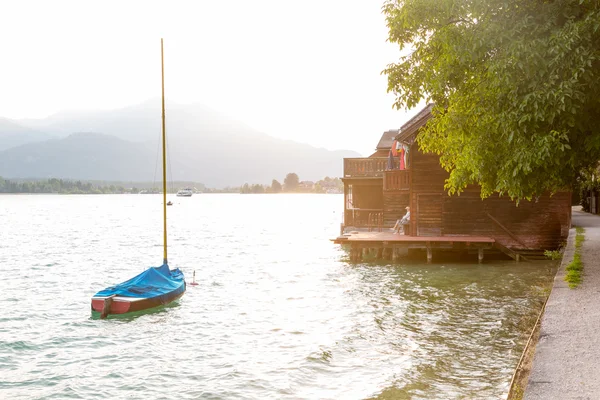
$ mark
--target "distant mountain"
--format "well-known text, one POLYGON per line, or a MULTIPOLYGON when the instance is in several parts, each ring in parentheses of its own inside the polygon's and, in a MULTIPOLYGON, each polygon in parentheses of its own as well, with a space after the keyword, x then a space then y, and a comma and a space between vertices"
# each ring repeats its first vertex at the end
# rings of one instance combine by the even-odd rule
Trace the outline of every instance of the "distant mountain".
MULTIPOLYGON (((154 140, 160 136, 162 123, 161 118, 161 106, 160 99, 153 99, 140 104, 114 110, 100 111, 80 111, 62 112, 40 120, 16 120, 15 122, 23 126, 42 131, 58 137, 64 137, 76 132, 97 132, 116 136, 122 139, 132 141, 145 141, 154 140)), ((192 105, 185 105, 166 103, 166 111, 167 131, 169 136, 194 135, 210 136, 241 132, 245 135, 262 135, 246 125, 238 121, 200 104, 192 105)))
MULTIPOLYGON (((152 180, 155 175, 161 127, 160 101, 154 100, 140 105, 109 111, 58 114, 43 120, 24 120, 11 122, 27 131, 43 132, 46 137, 57 136, 54 140, 38 141, 0 151, 0 176, 11 178, 37 178, 54 177, 79 179, 126 180, 152 180)), ((202 182, 211 187, 239 186, 245 183, 270 183, 273 178, 282 181, 287 173, 296 172, 302 180, 317 180, 327 176, 341 176, 344 157, 360 157, 358 153, 350 151, 330 151, 305 144, 275 138, 256 131, 244 124, 200 105, 170 105, 166 110, 170 173, 172 179, 202 182)))
POLYGON ((0 118, 0 151, 13 147, 19 146, 24 144, 42 141, 52 138, 52 136, 46 133, 22 126, 8 119, 0 118))
POLYGON ((24 178, 28 177, 43 178, 54 177, 58 178, 99 180, 103 179, 120 180, 147 180, 149 172, 154 173, 154 164, 151 150, 144 145, 128 142, 109 135, 89 133, 77 133, 64 138, 29 144, 6 150, 0 154, 0 175, 12 178, 24 178))

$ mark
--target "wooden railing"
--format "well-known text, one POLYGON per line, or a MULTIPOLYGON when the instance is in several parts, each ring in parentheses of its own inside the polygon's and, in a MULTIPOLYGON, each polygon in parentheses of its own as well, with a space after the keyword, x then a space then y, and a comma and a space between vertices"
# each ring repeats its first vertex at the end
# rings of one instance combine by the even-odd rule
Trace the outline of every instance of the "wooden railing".
POLYGON ((383 209, 345 209, 344 226, 360 227, 369 228, 369 230, 376 229, 381 229, 384 223, 383 218, 383 209))
MULTIPOLYGON (((388 169, 388 157, 374 157, 372 158, 344 158, 344 177, 383 177, 384 172, 388 169)), ((398 168, 399 161, 397 157, 394 160, 394 168, 398 168)))
POLYGON ((410 170, 391 170, 389 171, 385 171, 384 178, 384 185, 383 187, 384 191, 402 191, 410 189, 410 170))

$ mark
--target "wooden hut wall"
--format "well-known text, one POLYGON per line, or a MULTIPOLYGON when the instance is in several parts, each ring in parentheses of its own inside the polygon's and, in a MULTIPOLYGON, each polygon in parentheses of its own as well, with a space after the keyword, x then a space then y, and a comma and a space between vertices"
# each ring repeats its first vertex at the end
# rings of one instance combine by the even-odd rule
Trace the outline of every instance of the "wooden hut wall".
POLYGON ((383 209, 383 189, 382 184, 380 181, 379 184, 367 184, 369 185, 355 184, 353 186, 353 194, 354 206, 355 208, 376 209, 383 209))
POLYGON ((561 192, 551 196, 547 194, 541 196, 535 201, 521 201, 518 205, 506 197, 501 197, 495 194, 482 201, 478 186, 468 187, 460 196, 444 196, 444 206, 442 232, 446 235, 466 235, 489 236, 495 238, 497 242, 507 247, 515 249, 532 249, 541 250, 558 248, 566 239, 570 222, 570 192, 561 192))
POLYGON ((384 226, 394 226, 396 220, 400 218, 405 215, 406 211, 405 207, 409 206, 409 194, 407 191, 403 192, 396 192, 384 191, 383 194, 384 222, 384 226))
POLYGON ((444 189, 444 181, 448 177, 448 173, 439 166, 439 157, 434 154, 425 154, 417 150, 417 146, 416 142, 411 148, 410 156, 411 184, 411 232, 417 236, 440 236, 444 234, 442 230, 443 200, 446 195, 444 189))
POLYGON ((535 201, 521 201, 518 205, 507 197, 501 197, 496 194, 482 200, 479 186, 472 185, 459 195, 448 196, 444 189, 444 183, 449 174, 439 165, 439 157, 434 154, 425 154, 419 151, 413 151, 411 155, 412 162, 411 206, 412 232, 419 236, 466 235, 494 237, 498 243, 513 249, 531 249, 540 250, 557 248, 566 240, 571 221, 571 192, 561 192, 552 196, 544 195, 535 201))

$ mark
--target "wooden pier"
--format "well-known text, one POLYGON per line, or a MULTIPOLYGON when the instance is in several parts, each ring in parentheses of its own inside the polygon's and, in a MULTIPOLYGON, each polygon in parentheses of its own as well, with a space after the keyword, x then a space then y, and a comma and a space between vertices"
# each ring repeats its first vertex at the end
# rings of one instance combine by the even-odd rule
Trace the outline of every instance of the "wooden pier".
POLYGON ((484 249, 494 249, 495 239, 489 237, 475 236, 408 236, 391 232, 351 232, 340 236, 331 240, 337 244, 350 245, 350 259, 354 262, 360 262, 365 254, 373 253, 379 259, 386 258, 399 261, 401 250, 406 249, 421 249, 426 251, 428 264, 432 262, 434 250, 453 250, 461 252, 472 250, 477 251, 478 257, 478 261, 481 263, 484 257, 484 249))

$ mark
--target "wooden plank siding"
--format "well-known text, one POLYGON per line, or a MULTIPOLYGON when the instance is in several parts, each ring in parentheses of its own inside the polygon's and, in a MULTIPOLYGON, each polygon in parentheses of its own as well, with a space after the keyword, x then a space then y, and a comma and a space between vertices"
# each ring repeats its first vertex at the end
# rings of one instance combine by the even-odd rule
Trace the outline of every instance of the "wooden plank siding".
MULTIPOLYGON (((535 201, 521 201, 518 205, 508 197, 495 194, 485 199, 481 199, 479 186, 473 185, 468 187, 459 195, 449 196, 444 189, 444 183, 449 174, 439 164, 439 157, 434 154, 424 154, 418 151, 411 151, 411 177, 412 231, 419 236, 456 236, 469 235, 493 237, 498 243, 512 249, 544 250, 557 248, 566 240, 571 221, 571 192, 560 192, 553 195, 544 194, 535 201)), ((412 150, 416 149, 416 143, 412 150)))
POLYGON ((406 207, 410 205, 410 170, 390 170, 392 171, 385 171, 383 188, 384 200, 384 226, 389 227, 393 227, 398 219, 405 215, 406 211, 406 207))
POLYGON ((512 249, 535 249, 540 250, 556 248, 561 245, 568 235, 568 228, 570 224, 570 213, 571 209, 569 192, 559 192, 552 196, 545 194, 535 201, 521 201, 518 205, 506 197, 501 197, 496 194, 482 200, 479 193, 479 188, 475 187, 465 191, 459 196, 446 196, 444 203, 444 210, 442 231, 446 234, 461 235, 477 235, 494 237, 498 243, 512 249))
POLYGON ((384 226, 389 227, 394 227, 396 220, 404 216, 406 212, 406 208, 409 204, 410 197, 408 191, 383 191, 384 226))
POLYGON ((411 214, 411 216, 415 214, 418 221, 417 230, 417 236, 441 236, 444 234, 443 229, 443 221, 442 214, 444 206, 442 193, 416 193, 416 209, 411 214))
POLYGON ((442 199, 444 192, 444 181, 448 177, 448 173, 439 166, 439 157, 434 154, 425 154, 417 150, 419 145, 415 143, 411 146, 410 155, 411 187, 410 191, 411 195, 410 199, 411 207, 411 231, 413 234, 427 236, 440 236, 446 233, 442 230, 442 220, 443 206, 442 199), (426 200, 434 198, 420 197, 424 195, 437 195, 436 203, 430 207, 426 204, 426 200), (432 216, 435 212, 440 216, 432 216))

